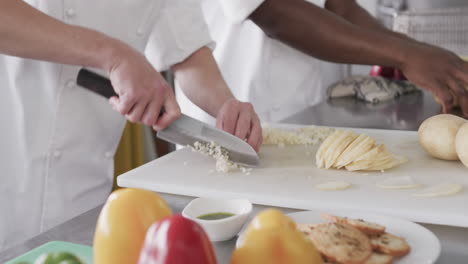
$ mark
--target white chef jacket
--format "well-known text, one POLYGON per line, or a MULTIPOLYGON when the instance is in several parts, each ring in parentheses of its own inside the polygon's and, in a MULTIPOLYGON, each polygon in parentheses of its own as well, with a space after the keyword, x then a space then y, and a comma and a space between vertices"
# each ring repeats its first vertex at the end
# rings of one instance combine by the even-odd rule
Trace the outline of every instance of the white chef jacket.
MULTIPOLYGON (((0 118, 3 130, 0 139, 0 214, 0 250, 24 240, 103 203, 111 189, 113 174, 113 159, 125 122, 124 118, 112 109, 106 99, 74 85, 79 67, 0 55, 0 118)), ((86 0, 75 1, 67 0, 27 0, 29 4, 49 15, 66 23, 89 27, 121 40, 142 52, 147 48, 152 63, 161 71, 183 60, 195 51, 211 42, 199 5, 188 0, 142 0, 122 1, 102 0, 98 1, 86 0)))
MULTIPOLYGON (((252 102, 262 122, 278 122, 322 101, 325 96, 325 90, 330 84, 343 78, 345 73, 344 66, 318 60, 265 35, 263 31, 247 18, 264 0, 205 0, 203 4, 203 11, 212 36, 216 43, 214 54, 223 75, 232 92, 239 100, 252 102)), ((178 87, 176 92, 180 106, 183 112, 196 118, 214 124, 216 120, 191 103, 184 95, 178 87)), ((323 8, 325 0, 307 0, 323 8)))

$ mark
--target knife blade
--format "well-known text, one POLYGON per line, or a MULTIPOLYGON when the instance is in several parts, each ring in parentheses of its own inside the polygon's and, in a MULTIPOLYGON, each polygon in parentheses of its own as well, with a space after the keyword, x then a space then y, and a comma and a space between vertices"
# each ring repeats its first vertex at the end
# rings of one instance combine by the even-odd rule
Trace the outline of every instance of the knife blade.
MULTIPOLYGON (((229 152, 229 159, 244 166, 254 167, 259 165, 260 161, 257 153, 248 143, 226 132, 183 114, 179 118, 163 130, 157 132, 157 137, 174 144, 178 144, 184 146, 193 146, 195 142, 202 142, 207 143, 214 142, 218 144, 229 152)), ((114 91, 113 87, 109 79, 84 68, 79 71, 77 79, 77 84, 82 87, 108 98, 114 96, 118 96, 114 91)))

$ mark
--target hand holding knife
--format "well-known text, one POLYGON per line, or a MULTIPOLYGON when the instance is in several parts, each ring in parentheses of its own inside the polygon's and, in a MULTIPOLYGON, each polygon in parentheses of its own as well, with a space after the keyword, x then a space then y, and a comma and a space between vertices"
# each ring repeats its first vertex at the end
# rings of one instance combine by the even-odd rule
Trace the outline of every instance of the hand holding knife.
MULTIPOLYGON (((253 148, 246 142, 230 134, 197 120, 182 114, 179 119, 172 123, 167 128, 162 130, 157 133, 158 137, 171 143, 185 146, 189 145, 193 146, 194 142, 215 142, 219 144, 229 152, 230 160, 248 166, 257 166, 259 163, 259 157, 253 148)), ((103 96, 108 99, 114 96, 118 96, 115 92, 109 79, 86 69, 80 69, 77 79, 78 85, 103 96)), ((164 113, 164 108, 160 114, 164 113)))

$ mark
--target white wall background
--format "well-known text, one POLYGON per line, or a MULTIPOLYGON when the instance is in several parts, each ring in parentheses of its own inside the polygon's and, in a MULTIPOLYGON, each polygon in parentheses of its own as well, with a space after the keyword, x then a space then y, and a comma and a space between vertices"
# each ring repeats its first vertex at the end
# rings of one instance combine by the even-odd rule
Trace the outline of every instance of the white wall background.
MULTIPOLYGON (((376 17, 377 9, 377 0, 357 0, 358 3, 363 7, 371 14, 376 17)), ((355 65, 351 65, 351 74, 354 75, 365 75, 369 74, 371 67, 372 66, 355 65)))
POLYGON ((375 16, 376 15, 377 5, 378 0, 358 0, 357 2, 362 6, 369 12, 375 16))

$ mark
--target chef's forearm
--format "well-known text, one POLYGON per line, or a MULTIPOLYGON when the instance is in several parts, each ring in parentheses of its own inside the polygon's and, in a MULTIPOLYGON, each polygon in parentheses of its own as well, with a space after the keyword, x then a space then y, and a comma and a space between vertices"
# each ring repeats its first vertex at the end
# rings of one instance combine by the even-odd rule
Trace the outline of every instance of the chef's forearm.
POLYGON ((80 27, 69 25, 55 19, 43 13, 32 7, 23 1, 13 0, 2 0, 0 3, 0 53, 15 56, 66 64, 80 65, 99 68, 106 70, 110 70, 110 68, 118 58, 119 50, 125 49, 125 45, 116 40, 95 31, 80 27))
POLYGON ((234 97, 229 89, 222 76, 210 49, 204 46, 182 62, 172 67, 176 81, 183 91, 186 96, 193 102, 213 117, 216 117, 221 106, 229 99, 234 97))
POLYGON ((372 64, 378 64, 386 66, 400 67, 404 59, 403 52, 406 48, 407 42, 401 39, 384 33, 359 27, 332 13, 303 0, 289 0, 287 5, 283 0, 267 0, 251 14, 250 19, 260 27, 266 34, 287 44, 305 53, 318 58, 339 63, 372 64))

